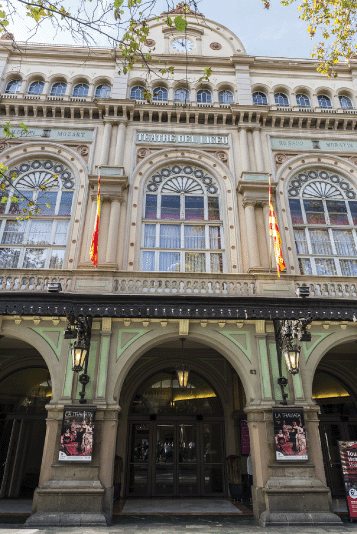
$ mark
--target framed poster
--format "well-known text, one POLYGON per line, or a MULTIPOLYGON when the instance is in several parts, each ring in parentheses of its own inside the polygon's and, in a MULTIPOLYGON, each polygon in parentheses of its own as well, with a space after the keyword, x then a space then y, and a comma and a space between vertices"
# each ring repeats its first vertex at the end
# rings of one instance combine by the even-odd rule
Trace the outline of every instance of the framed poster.
POLYGON ((276 456, 276 459, 282 461, 308 460, 306 438, 306 433, 303 410, 302 408, 273 408, 274 436, 276 456))
POLYGON ((341 461, 342 471, 347 502, 350 518, 357 519, 357 442, 349 441, 338 441, 338 444, 341 461))
POLYGON ((74 461, 81 462, 92 462, 93 442, 95 423, 95 407, 65 406, 64 409, 60 442, 58 462, 70 462, 74 461))

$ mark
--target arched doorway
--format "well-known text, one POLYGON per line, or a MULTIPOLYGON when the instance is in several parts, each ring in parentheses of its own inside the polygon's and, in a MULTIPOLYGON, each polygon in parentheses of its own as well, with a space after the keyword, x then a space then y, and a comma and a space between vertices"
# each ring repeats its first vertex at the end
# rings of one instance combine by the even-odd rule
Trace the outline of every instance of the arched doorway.
POLYGON ((128 496, 194 496, 223 495, 224 490, 223 479, 224 440, 223 435, 223 412, 221 403, 216 393, 206 380, 194 372, 190 372, 186 389, 180 389, 175 369, 166 369, 153 375, 140 386, 132 401, 129 419, 130 428, 129 435, 130 440, 128 470, 128 496))
POLYGON ((244 389, 238 375, 226 358, 210 347, 191 339, 187 339, 183 353, 179 339, 162 343, 151 349, 135 362, 127 374, 120 393, 121 420, 119 426, 116 454, 123 458, 124 473, 122 484, 124 497, 218 497, 229 496, 225 470, 225 457, 232 454, 241 456, 243 480, 247 479, 247 459, 249 451, 249 436, 247 449, 245 398, 244 389), (182 361, 190 370, 187 389, 180 389, 175 369, 182 361))
POLYGON ((6 337, 0 341, 0 360, 1 364, 0 379, 0 499, 17 498, 32 498, 34 491, 38 485, 46 430, 46 419, 47 411, 45 407, 51 398, 52 390, 51 378, 45 362, 36 349, 24 342, 10 337, 6 337))
POLYGON ((312 397, 320 406, 321 414, 319 414, 321 443, 324 460, 326 479, 333 498, 344 497, 345 493, 338 447, 338 441, 357 441, 357 381, 357 371, 355 357, 357 348, 356 341, 341 344, 330 350, 321 360, 314 375, 312 397))

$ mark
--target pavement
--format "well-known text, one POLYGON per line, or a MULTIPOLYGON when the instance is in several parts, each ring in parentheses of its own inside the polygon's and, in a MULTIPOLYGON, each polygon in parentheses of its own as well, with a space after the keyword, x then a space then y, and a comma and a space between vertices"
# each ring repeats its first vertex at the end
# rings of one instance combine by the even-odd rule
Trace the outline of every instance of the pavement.
POLYGON ((254 519, 234 516, 227 518, 217 517, 189 518, 181 516, 162 517, 144 516, 125 516, 119 522, 108 527, 83 528, 85 527, 64 528, 26 529, 22 524, 21 528, 15 525, 11 528, 9 524, 0 529, 0 534, 107 534, 173 534, 180 533, 211 534, 325 534, 344 534, 357 533, 357 523, 349 523, 345 522, 339 527, 325 527, 321 526, 311 527, 261 527, 254 519))

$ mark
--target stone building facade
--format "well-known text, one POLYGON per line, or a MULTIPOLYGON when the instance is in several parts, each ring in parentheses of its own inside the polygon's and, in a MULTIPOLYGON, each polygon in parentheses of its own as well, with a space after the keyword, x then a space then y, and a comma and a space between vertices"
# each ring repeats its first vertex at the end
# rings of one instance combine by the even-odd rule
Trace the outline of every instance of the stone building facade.
POLYGON ((247 420, 253 464, 253 513, 263 524, 339 522, 332 505, 343 494, 336 440, 357 439, 355 355, 357 276, 357 85, 357 61, 338 65, 338 79, 326 79, 317 73, 313 61, 249 56, 237 36, 216 22, 189 13, 186 37, 165 25, 166 14, 150 23, 150 39, 146 44, 158 66, 158 60, 172 62, 176 71, 166 79, 148 74, 139 64, 127 75, 119 74, 114 50, 44 45, 14 45, 11 39, 0 41, 0 116, 11 123, 16 137, 0 141, 1 160, 15 176, 15 187, 41 205, 41 212, 29 221, 18 221, 22 201, 12 202, 17 190, 4 192, 0 210, 0 311, 1 315, 0 372, 2 474, 0 498, 17 498, 35 493, 29 525, 104 524, 112 520, 114 457, 121 457, 120 483, 122 497, 185 496, 229 496, 225 457, 239 454, 242 471, 246 475, 247 449, 243 437, 247 420), (288 407, 304 409, 308 460, 276 461, 272 409, 282 402, 273 319, 311 317, 311 342, 302 342, 299 374, 287 376, 288 407), (70 341, 63 337, 69 311, 93 318, 88 366, 87 404, 96 408, 92 462, 58 462, 64 406, 79 405, 78 375, 71 370, 70 341), (271 174, 276 214, 280 226, 286 271, 278 278, 272 261, 268 227, 268 178, 271 174), (92 267, 89 250, 97 206, 97 180, 101 174, 101 214, 98 267, 92 267), (189 390, 179 390, 174 369, 182 363, 190 369, 189 390), (302 301, 295 294, 298 286, 309 286, 311 295, 302 301), (214 71, 209 81, 198 81, 207 65, 214 71), (61 282, 61 293, 47 291, 49 282, 61 282), (142 98, 144 88, 154 95, 149 103, 142 98), (17 125, 22 121, 29 127, 25 134, 17 125))

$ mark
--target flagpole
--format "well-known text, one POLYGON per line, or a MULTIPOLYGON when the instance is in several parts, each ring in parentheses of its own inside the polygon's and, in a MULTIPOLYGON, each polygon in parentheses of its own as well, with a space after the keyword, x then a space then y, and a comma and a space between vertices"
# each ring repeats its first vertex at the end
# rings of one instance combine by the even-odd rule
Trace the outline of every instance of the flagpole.
POLYGON ((272 271, 272 238, 270 230, 270 209, 271 197, 270 193, 271 183, 271 174, 269 174, 269 203, 268 220, 268 224, 269 244, 269 273, 273 272, 272 271))

